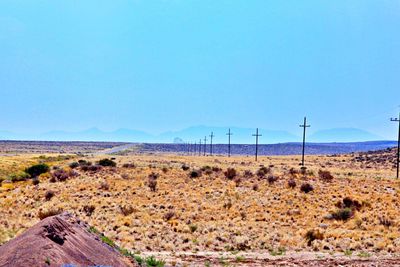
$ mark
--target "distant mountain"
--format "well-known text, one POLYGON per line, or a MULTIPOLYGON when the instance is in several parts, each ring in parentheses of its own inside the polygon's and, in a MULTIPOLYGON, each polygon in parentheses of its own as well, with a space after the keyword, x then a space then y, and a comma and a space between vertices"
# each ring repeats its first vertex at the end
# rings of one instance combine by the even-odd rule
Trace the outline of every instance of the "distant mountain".
POLYGON ((115 131, 110 132, 106 132, 102 131, 97 128, 92 128, 79 132, 52 131, 43 134, 38 137, 42 140, 55 141, 101 141, 140 142, 153 142, 155 137, 145 132, 127 129, 119 129, 115 131))
POLYGON ((17 136, 18 136, 17 134, 7 131, 0 131, 0 140, 18 140, 17 136))
MULTIPOLYGON (((157 137, 158 142, 163 143, 169 143, 177 137, 187 142, 200 142, 200 137, 204 143, 204 137, 206 136, 209 143, 211 131, 215 135, 213 141, 215 144, 220 143, 227 143, 229 137, 225 134, 228 132, 229 127, 218 127, 200 126, 196 126, 177 131, 172 131, 163 133, 157 137)), ((260 143, 269 143, 292 142, 299 141, 299 137, 290 133, 285 131, 271 130, 259 129, 259 133, 262 134, 259 140, 260 143)), ((233 134, 231 138, 232 143, 240 144, 253 143, 255 138, 251 135, 255 133, 256 129, 248 128, 231 127, 231 131, 233 134)))
MULTIPOLYGON (((171 131, 156 135, 152 135, 146 132, 128 129, 119 129, 115 131, 103 131, 97 128, 92 128, 82 131, 77 132, 57 131, 51 131, 46 133, 34 135, 35 134, 17 134, 6 131, 0 131, 0 140, 33 140, 56 141, 105 141, 143 143, 161 143, 200 142, 204 143, 204 137, 207 136, 207 143, 210 143, 210 133, 214 133, 213 144, 226 144, 228 140, 227 134, 229 127, 194 126, 178 131, 171 131)), ((325 143, 332 142, 358 142, 380 140, 384 140, 384 138, 360 129, 350 128, 337 128, 335 129, 321 130, 307 136, 307 142, 325 143)), ((262 135, 259 139, 259 144, 272 144, 292 142, 301 142, 301 135, 297 136, 286 131, 259 129, 259 133, 262 135)), ((231 139, 232 144, 253 144, 256 139, 252 136, 256 129, 250 128, 231 127, 232 134, 231 139)))
POLYGON ((359 129, 353 128, 335 128, 333 129, 321 130, 316 132, 309 136, 308 141, 311 142, 320 142, 318 143, 325 142, 358 142, 378 140, 384 140, 385 138, 371 133, 367 131, 359 129))

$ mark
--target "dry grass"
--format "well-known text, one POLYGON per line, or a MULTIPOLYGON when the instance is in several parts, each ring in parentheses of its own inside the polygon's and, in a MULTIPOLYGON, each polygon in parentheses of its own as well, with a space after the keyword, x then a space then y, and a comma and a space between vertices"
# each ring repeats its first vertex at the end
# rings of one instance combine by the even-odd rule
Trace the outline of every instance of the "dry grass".
MULTIPOLYGON (((0 193, 0 243, 8 240, 39 221, 38 212, 52 209, 68 211, 77 215, 124 247, 137 251, 254 251, 267 252, 282 248, 288 251, 320 251, 343 252, 350 250, 376 252, 381 251, 400 252, 399 213, 399 182, 388 178, 392 176, 392 167, 382 166, 367 168, 352 162, 348 156, 332 157, 308 157, 307 177, 299 173, 290 174, 290 168, 300 170, 298 157, 285 156, 277 157, 262 157, 256 164, 251 157, 188 157, 173 155, 141 155, 137 156, 117 156, 117 169, 106 167, 96 172, 84 172, 77 168, 81 175, 62 182, 51 183, 42 177, 39 185, 34 186, 29 182, 20 182, 11 189, 4 188, 0 193), (338 209, 336 204, 347 197, 357 200, 364 205, 360 210, 354 211, 354 215, 346 221, 336 220, 328 217, 338 209), (270 183, 267 176, 248 175, 249 171, 255 175, 261 166, 273 166, 270 174, 280 178, 270 183), (205 166, 221 168, 222 171, 204 172, 200 177, 190 178, 191 170, 199 170, 205 166), (335 178, 329 184, 323 181, 317 176, 320 169, 329 170, 335 178), (156 191, 151 191, 148 185, 149 175, 154 172, 159 174, 156 191), (224 172, 229 168, 235 168, 241 183, 226 178, 224 172), (306 194, 300 191, 300 185, 305 183, 312 185, 314 190, 306 194), (122 168, 123 164, 135 162, 135 168, 122 168), (55 195, 47 200, 45 196, 50 189, 55 195), (309 232, 318 233, 318 238, 310 238, 309 232), (287 181, 294 181, 298 186, 291 188, 287 181), (103 184, 107 184, 107 189, 98 190, 103 184), (190 170, 183 170, 182 165, 190 166, 190 170)), ((3 172, 19 170, 38 160, 35 156, 26 155, 14 157, 0 156, 0 166, 11 166, 3 172)), ((70 161, 64 161, 56 163, 67 170, 70 161)), ((95 163, 102 157, 84 158, 95 163)))

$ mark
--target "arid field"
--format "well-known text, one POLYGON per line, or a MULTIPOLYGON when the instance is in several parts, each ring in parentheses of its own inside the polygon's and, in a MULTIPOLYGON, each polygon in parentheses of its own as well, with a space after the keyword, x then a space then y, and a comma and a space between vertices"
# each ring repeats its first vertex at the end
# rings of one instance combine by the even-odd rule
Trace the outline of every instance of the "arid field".
POLYGON ((201 266, 220 265, 256 265, 268 260, 281 259, 276 263, 285 265, 286 257, 323 259, 333 257, 364 261, 371 259, 390 258, 400 255, 400 213, 399 194, 400 182, 394 178, 394 163, 385 156, 392 150, 374 156, 362 155, 310 156, 305 158, 307 169, 300 169, 300 156, 260 157, 258 162, 254 162, 254 157, 192 156, 165 154, 130 155, 120 156, 105 155, 87 156, 47 154, 26 154, 4 155, 0 157, 0 177, 3 181, 0 193, 0 243, 4 243, 20 234, 43 218, 64 211, 74 214, 117 245, 143 257, 153 255, 171 265, 194 262, 201 266), (42 162, 50 166, 50 171, 42 174, 35 180, 27 178, 21 173, 28 167, 42 162), (105 158, 112 159, 116 166, 98 166, 99 161, 105 158))

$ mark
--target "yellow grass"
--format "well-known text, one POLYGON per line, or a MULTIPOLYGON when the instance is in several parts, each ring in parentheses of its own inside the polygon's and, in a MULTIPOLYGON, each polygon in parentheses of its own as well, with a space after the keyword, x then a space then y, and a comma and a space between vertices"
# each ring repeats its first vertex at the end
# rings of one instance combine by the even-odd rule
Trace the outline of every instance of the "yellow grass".
MULTIPOLYGON (((242 250, 267 252, 281 247, 293 251, 326 251, 343 252, 347 250, 400 252, 399 213, 399 182, 393 179, 393 170, 387 166, 375 166, 367 170, 350 161, 350 156, 331 157, 319 156, 307 157, 308 169, 316 174, 303 178, 300 174, 295 177, 297 187, 291 190, 287 185, 289 168, 299 169, 299 156, 261 157, 257 164, 252 157, 192 157, 172 155, 117 156, 118 168, 113 171, 106 168, 95 174, 80 172, 82 176, 62 182, 52 183, 42 176, 39 186, 34 186, 29 182, 15 183, 15 188, 0 192, 0 243, 8 240, 39 221, 37 215, 40 210, 59 208, 77 215, 124 247, 136 251, 232 251, 242 250), (239 186, 233 181, 227 180, 223 173, 204 174, 199 178, 191 179, 188 172, 180 168, 185 163, 195 170, 205 166, 218 166, 224 170, 229 167, 235 168, 241 177, 245 170, 257 171, 261 165, 273 166, 273 174, 279 176, 278 181, 271 185, 265 179, 243 178, 239 186), (326 219, 325 217, 337 209, 334 204, 348 196, 366 205, 346 222, 326 219), (311 229, 317 229, 324 234, 323 240, 316 240, 309 247, 304 235, 311 229), (321 182, 316 175, 322 165, 335 176, 332 183, 321 182), (156 192, 151 192, 147 184, 150 172, 160 173, 156 192), (314 185, 314 191, 307 194, 300 192, 299 187, 304 181, 314 185), (90 217, 83 210, 84 205, 93 205, 97 208, 90 217), (379 223, 380 216, 391 220, 393 226, 385 227, 379 223), (56 195, 49 201, 45 201, 44 195, 48 189, 54 191, 56 195), (133 212, 125 217, 121 211, 122 206, 133 207, 133 212), (122 169, 122 163, 134 162, 137 167, 133 169, 122 169), (174 212, 174 217, 167 221, 164 216, 169 212, 174 212), (101 183, 108 183, 109 190, 100 189, 101 183), (163 166, 168 168, 167 174, 162 172, 163 166), (257 183, 258 191, 252 190, 257 183)), ((36 155, 24 155, 13 157, 0 157, 0 164, 5 172, 18 170, 38 160, 36 155)), ((55 163, 65 168, 72 160, 55 163)), ((95 162, 102 156, 85 159, 95 162)))

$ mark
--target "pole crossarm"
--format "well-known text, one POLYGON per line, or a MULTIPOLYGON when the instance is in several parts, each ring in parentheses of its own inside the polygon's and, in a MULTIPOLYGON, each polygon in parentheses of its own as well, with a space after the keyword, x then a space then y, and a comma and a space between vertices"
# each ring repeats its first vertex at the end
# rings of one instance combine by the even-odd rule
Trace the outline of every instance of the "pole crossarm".
POLYGON ((202 145, 202 141, 200 138, 199 143, 199 156, 201 156, 201 149, 202 145))
POLYGON ((214 132, 211 132, 210 137, 210 155, 213 155, 213 138, 216 136, 212 133, 214 132))
POLYGON ((302 152, 302 162, 301 164, 304 168, 305 164, 305 149, 306 133, 306 128, 311 127, 311 125, 307 125, 307 119, 308 118, 304 117, 304 123, 302 125, 298 125, 302 128, 303 128, 303 135, 302 152))
POLYGON ((228 137, 228 157, 230 157, 231 153, 231 136, 234 134, 230 132, 232 131, 231 130, 229 127, 229 130, 227 134, 226 134, 228 137))
POLYGON ((204 139, 204 156, 206 156, 206 150, 207 140, 207 136, 205 136, 204 139))
POLYGON ((259 137, 263 136, 260 134, 259 133, 258 127, 256 130, 256 133, 251 136, 257 137, 256 138, 256 148, 255 157, 255 161, 259 160, 258 159, 258 141, 259 137))

